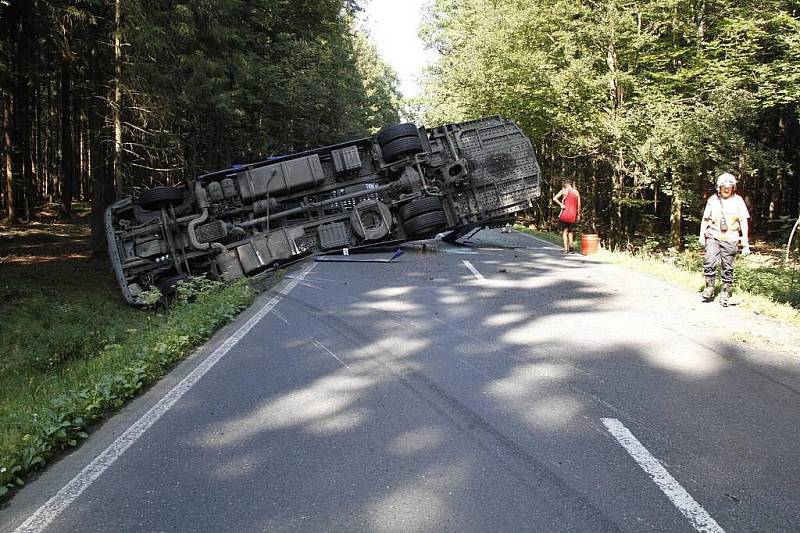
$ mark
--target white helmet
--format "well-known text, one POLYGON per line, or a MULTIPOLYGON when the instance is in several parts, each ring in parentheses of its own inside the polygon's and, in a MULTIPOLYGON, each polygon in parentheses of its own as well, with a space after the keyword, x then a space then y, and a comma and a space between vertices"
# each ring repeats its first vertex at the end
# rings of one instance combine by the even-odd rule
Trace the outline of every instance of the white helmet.
POLYGON ((736 179, 732 174, 725 172, 720 175, 717 180, 717 188, 725 186, 736 187, 736 179))

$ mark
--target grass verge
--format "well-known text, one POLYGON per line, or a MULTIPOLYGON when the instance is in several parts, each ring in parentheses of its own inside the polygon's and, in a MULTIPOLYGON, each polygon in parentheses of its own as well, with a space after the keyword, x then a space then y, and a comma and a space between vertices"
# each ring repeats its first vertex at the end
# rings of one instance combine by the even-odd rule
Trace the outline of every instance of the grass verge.
POLYGON ((30 231, 0 230, 0 236, 6 238, 0 247, 0 361, 0 502, 66 448, 75 446, 87 437, 91 426, 105 418, 167 373, 171 367, 252 303, 255 292, 246 281, 228 286, 200 279, 180 288, 177 300, 168 307, 153 311, 134 310, 124 304, 106 259, 93 260, 86 250, 84 221, 41 223, 30 231))
MULTIPOLYGON (((754 260, 739 257, 735 269, 736 279, 734 285, 735 294, 741 301, 741 306, 764 316, 770 317, 795 326, 800 326, 800 273, 796 269, 770 266, 761 266, 754 260)), ((648 274, 671 284, 700 292, 702 288, 702 257, 699 248, 692 248, 683 253, 658 253, 650 251, 635 254, 624 252, 614 252, 603 249, 599 250, 596 257, 603 261, 648 274)), ((561 235, 554 232, 541 231, 518 225, 516 229, 555 244, 561 244, 561 235)), ((580 234, 575 237, 580 243, 580 234)))
MULTIPOLYGON (((46 464, 48 460, 65 448, 75 446, 87 436, 89 427, 123 405, 129 399, 159 379, 176 363, 251 303, 254 292, 245 282, 226 287, 216 287, 195 295, 192 302, 180 302, 161 312, 137 312, 143 316, 131 318, 127 312, 116 313, 92 324, 86 335, 103 341, 94 343, 82 357, 65 362, 49 360, 46 368, 40 368, 41 359, 32 353, 34 362, 4 371, 0 379, 0 458, 0 496, 12 488, 24 484, 26 477, 46 464)), ((56 331, 53 338, 63 338, 56 331)))

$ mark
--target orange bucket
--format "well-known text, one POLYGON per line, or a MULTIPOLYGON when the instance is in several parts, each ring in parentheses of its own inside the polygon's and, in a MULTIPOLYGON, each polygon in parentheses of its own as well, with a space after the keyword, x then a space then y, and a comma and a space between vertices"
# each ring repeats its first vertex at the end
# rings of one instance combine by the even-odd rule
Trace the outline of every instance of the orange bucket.
POLYGON ((594 254, 598 251, 599 236, 596 234, 583 234, 581 237, 581 254, 586 255, 594 254))

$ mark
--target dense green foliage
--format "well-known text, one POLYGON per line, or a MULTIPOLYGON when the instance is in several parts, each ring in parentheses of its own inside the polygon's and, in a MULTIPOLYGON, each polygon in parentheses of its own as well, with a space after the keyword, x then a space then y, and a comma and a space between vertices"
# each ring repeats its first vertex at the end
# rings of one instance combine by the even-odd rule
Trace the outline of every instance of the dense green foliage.
MULTIPOLYGON (((800 7, 793 1, 676 0, 633 2, 554 0, 435 0, 423 36, 442 54, 439 62, 430 69, 421 103, 426 123, 436 124, 496 113, 514 118, 530 135, 537 146, 545 177, 557 188, 559 175, 577 178, 584 197, 585 221, 613 244, 623 244, 638 235, 669 232, 672 246, 683 247, 685 236, 695 234, 700 207, 720 171, 729 170, 741 178, 739 190, 750 206, 756 232, 783 236, 787 217, 797 217, 800 200, 800 127, 798 119, 800 96, 800 7)), ((536 217, 540 223, 551 216, 553 189, 546 189, 536 217)))
MULTIPOLYGON (((17 311, 0 325, 0 432, 0 497, 15 485, 23 484, 27 475, 41 467, 60 450, 74 446, 87 435, 88 428, 161 377, 175 363, 251 303, 254 291, 245 283, 226 287, 199 279, 178 289, 179 298, 174 304, 158 313, 132 310, 111 295, 113 284, 97 286, 96 276, 81 284, 79 275, 61 273, 70 289, 54 292, 34 280, 14 279, 14 305, 17 311)), ((7 287, 3 296, 10 296, 7 287)))
MULTIPOLYGON (((191 168, 193 172, 223 166, 237 160, 252 160, 264 154, 295 151, 369 133, 389 121, 397 121, 397 105, 393 77, 368 41, 354 29, 353 18, 340 0, 313 2, 288 2, 271 0, 221 1, 210 2, 164 3, 164 7, 154 12, 149 2, 142 2, 138 13, 131 13, 126 84, 130 100, 147 110, 151 120, 168 125, 169 138, 163 141, 161 154, 137 151, 144 167, 191 168), (174 141, 175 150, 165 149, 174 141)), ((148 136, 138 136, 142 147, 148 144, 148 136)))
POLYGON ((209 170, 369 134, 386 124, 399 121, 398 79, 354 21, 358 3, 352 0, 287 1, 283 0, 190 0, 175 2, 158 0, 0 1, 0 88, 4 103, 3 172, 0 176, 0 216, 14 223, 36 217, 36 206, 43 201, 60 201, 63 214, 68 215, 74 200, 91 200, 95 215, 93 246, 102 247, 100 213, 117 195, 158 184, 179 184, 183 179, 209 170))

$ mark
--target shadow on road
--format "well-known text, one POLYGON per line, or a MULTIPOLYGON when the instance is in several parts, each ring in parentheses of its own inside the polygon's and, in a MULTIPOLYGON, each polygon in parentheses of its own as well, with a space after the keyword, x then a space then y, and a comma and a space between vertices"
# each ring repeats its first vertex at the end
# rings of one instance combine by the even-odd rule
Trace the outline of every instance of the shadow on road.
MULTIPOLYGON (((319 264, 257 329, 245 338, 168 416, 172 434, 184 435, 177 445, 155 434, 142 441, 137 459, 121 460, 123 470, 151 469, 163 482, 131 474, 125 493, 138 494, 142 528, 161 527, 172 519, 177 526, 244 531, 273 529, 402 531, 415 530, 518 530, 526 524, 534 531, 691 530, 690 525, 604 429, 601 417, 620 419, 725 529, 790 529, 800 522, 796 430, 800 425, 798 366, 782 358, 756 354, 705 332, 686 303, 693 296, 671 291, 641 276, 521 242, 518 248, 494 252, 475 247, 475 254, 406 252, 402 263, 371 265, 319 264), (470 260, 487 278, 480 281, 459 263, 470 260), (659 293, 664 302, 651 306, 643 287, 659 293)), ((123 504, 125 495, 118 489, 103 506, 123 504)))

